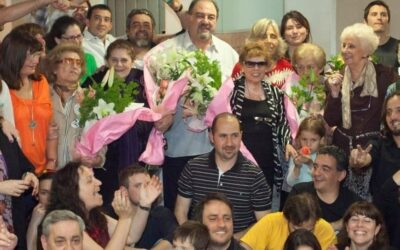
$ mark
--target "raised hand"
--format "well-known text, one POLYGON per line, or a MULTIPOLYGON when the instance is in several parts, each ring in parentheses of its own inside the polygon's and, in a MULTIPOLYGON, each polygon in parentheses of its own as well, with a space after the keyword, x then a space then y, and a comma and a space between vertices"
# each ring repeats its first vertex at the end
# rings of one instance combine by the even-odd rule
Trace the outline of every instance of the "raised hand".
POLYGON ((339 97, 339 94, 341 90, 343 78, 343 75, 338 72, 332 73, 334 74, 329 75, 327 80, 330 90, 332 97, 336 98, 339 97))
POLYGON ((17 243, 17 237, 16 235, 9 232, 1 216, 0 217, 0 250, 12 250, 16 247, 17 243))
POLYGON ((296 150, 291 144, 287 144, 285 150, 285 159, 288 160, 289 160, 290 157, 296 158, 298 155, 297 151, 296 150))
POLYGON ((27 172, 24 177, 23 180, 27 183, 33 188, 32 193, 33 196, 37 194, 38 194, 39 182, 38 178, 32 173, 28 172, 27 172))
POLYGON ((149 183, 146 184, 148 185, 142 185, 140 188, 140 200, 139 202, 140 206, 146 207, 150 207, 151 205, 157 198, 161 193, 162 189, 162 185, 158 177, 156 176, 152 176, 149 183))
POLYGON ((121 189, 114 192, 114 198, 112 202, 112 206, 116 214, 117 214, 120 219, 127 218, 131 217, 133 213, 133 206, 130 201, 128 195, 127 191, 121 189))
POLYGON ((360 168, 367 166, 371 161, 371 155, 369 154, 370 150, 371 152, 372 146, 371 144, 364 149, 359 145, 357 145, 357 147, 351 151, 350 156, 350 165, 351 167, 360 168))

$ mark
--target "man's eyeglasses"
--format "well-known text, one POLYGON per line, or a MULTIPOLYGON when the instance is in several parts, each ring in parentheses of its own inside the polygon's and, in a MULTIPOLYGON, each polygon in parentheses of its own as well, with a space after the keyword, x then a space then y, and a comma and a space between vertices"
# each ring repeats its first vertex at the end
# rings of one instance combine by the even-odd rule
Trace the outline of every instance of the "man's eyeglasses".
POLYGON ((61 38, 68 41, 77 40, 82 40, 83 37, 82 34, 79 34, 75 36, 61 36, 61 38))
POLYGON ((254 68, 256 66, 261 67, 266 66, 269 64, 265 61, 244 61, 244 65, 249 68, 254 68))
POLYGON ((72 58, 64 58, 59 60, 58 59, 57 63, 64 63, 70 65, 77 64, 75 65, 82 66, 84 62, 82 61, 84 60, 72 58))

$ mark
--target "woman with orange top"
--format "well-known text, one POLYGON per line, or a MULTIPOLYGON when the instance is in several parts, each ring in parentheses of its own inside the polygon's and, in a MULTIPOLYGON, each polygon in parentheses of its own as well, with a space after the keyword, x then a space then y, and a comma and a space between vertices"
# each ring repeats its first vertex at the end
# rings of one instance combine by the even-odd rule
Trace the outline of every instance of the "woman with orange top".
POLYGON ((44 76, 37 74, 36 70, 42 50, 42 44, 34 37, 24 32, 14 30, 6 36, 0 48, 0 53, 2 57, 0 64, 0 74, 2 78, 9 86, 15 120, 16 127, 20 134, 21 141, 21 145, 23 152, 35 168, 37 175, 47 168, 55 168, 57 152, 57 129, 51 126, 52 122, 52 106, 49 86, 47 80, 44 76))

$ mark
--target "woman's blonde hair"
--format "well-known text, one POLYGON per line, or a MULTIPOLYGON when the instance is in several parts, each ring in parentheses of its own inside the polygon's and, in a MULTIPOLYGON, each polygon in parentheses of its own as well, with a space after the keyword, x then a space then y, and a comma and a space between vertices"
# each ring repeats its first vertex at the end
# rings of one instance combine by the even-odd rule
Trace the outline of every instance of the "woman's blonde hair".
POLYGON ((284 57, 285 54, 287 49, 287 45, 280 35, 279 30, 277 23, 273 20, 265 18, 259 20, 252 26, 250 34, 246 42, 252 42, 264 39, 267 37, 267 31, 269 27, 272 27, 277 37, 278 43, 278 47, 277 45, 276 52, 270 57, 274 60, 278 60, 283 57, 284 57))

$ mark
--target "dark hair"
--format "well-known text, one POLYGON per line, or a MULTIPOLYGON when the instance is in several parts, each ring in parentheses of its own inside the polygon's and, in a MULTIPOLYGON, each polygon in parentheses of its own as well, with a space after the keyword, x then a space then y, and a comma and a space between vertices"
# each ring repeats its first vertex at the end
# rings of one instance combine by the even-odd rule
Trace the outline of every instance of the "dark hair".
POLYGON ((48 203, 46 214, 47 214, 54 210, 65 209, 73 212, 84 220, 87 231, 97 227, 102 228, 107 228, 107 223, 106 218, 102 212, 101 214, 100 208, 95 208, 87 212, 84 202, 79 198, 79 175, 80 167, 83 166, 81 162, 77 161, 78 162, 70 162, 56 172, 53 178, 50 194, 49 205, 48 203))
POLYGON ((232 118, 236 120, 238 123, 240 128, 240 122, 236 115, 231 113, 226 112, 222 112, 224 113, 221 113, 216 116, 215 117, 212 123, 211 128, 211 132, 213 133, 215 132, 218 120, 222 119, 223 118, 232 118))
POLYGON ((128 15, 126 19, 126 29, 128 30, 130 27, 131 20, 135 15, 139 15, 141 14, 149 16, 152 22, 152 27, 154 28, 156 24, 154 17, 150 11, 146 9, 132 9, 132 10, 128 15))
POLYGON ((118 49, 123 49, 127 50, 128 55, 130 56, 132 60, 134 60, 136 55, 132 45, 129 41, 121 39, 117 39, 119 40, 116 40, 109 45, 106 52, 105 58, 107 61, 110 57, 113 50, 118 49))
POLYGON ((39 175, 38 178, 39 182, 43 181, 44 180, 52 180, 55 174, 55 171, 47 171, 45 172, 41 172, 43 173, 39 175))
POLYGON ((400 99, 400 90, 397 90, 396 88, 396 90, 392 92, 385 98, 382 108, 381 117, 381 121, 384 126, 384 132, 386 136, 391 137, 392 135, 392 133, 388 126, 386 119, 387 113, 387 107, 388 103, 391 99, 395 97, 399 97, 400 99))
POLYGON ((194 209, 194 214, 193 219, 202 223, 203 223, 203 217, 204 207, 209 203, 213 201, 218 201, 223 203, 227 205, 230 209, 233 214, 233 206, 232 204, 225 194, 221 193, 208 193, 197 205, 194 209))
POLYGON ((325 123, 322 117, 318 116, 308 116, 310 117, 306 117, 300 124, 297 134, 297 138, 299 137, 302 131, 310 131, 320 136, 321 138, 324 137, 326 132, 325 127, 325 123))
POLYGON ((124 187, 129 188, 129 178, 134 175, 139 174, 146 174, 150 175, 146 168, 142 167, 138 163, 131 165, 123 169, 119 172, 119 185, 124 187))
POLYGON ((328 155, 332 157, 336 160, 336 170, 339 171, 347 171, 348 169, 348 161, 349 163, 348 157, 344 151, 340 148, 334 145, 328 145, 330 146, 325 146, 321 147, 318 151, 318 154, 328 155))
POLYGON ((371 245, 368 249, 370 250, 385 249, 388 247, 388 241, 386 233, 384 221, 382 215, 378 209, 371 203, 367 201, 359 201, 354 203, 348 208, 343 217, 343 225, 342 229, 338 235, 338 246, 343 247, 343 249, 351 244, 351 240, 348 236, 347 232, 346 227, 351 217, 355 215, 361 215, 369 218, 375 221, 376 225, 380 225, 381 227, 378 233, 375 237, 371 245))
POLYGON ((281 36, 284 38, 284 36, 286 28, 286 24, 290 18, 294 20, 304 27, 307 31, 307 35, 304 41, 305 42, 310 42, 311 38, 311 30, 310 25, 306 17, 301 13, 298 11, 295 10, 287 12, 283 17, 282 17, 280 29, 281 36))
POLYGON ((94 5, 90 7, 89 8, 89 9, 87 13, 87 18, 90 19, 94 10, 104 10, 109 11, 112 15, 112 12, 109 6, 105 4, 96 4, 98 5, 94 5))
MULTIPOLYGON (((20 76, 20 71, 22 68, 28 55, 28 53, 32 54, 36 52, 42 51, 42 45, 35 37, 24 32, 15 31, 13 30, 5 37, 0 46, 0 55, 2 56, 2 60, 0 62, 0 74, 2 78, 7 84, 10 89, 14 89, 16 90, 20 89, 22 84, 20 76)), ((28 77, 33 80, 40 80, 41 76, 36 73, 28 77)))
POLYGON ((194 249, 199 250, 206 250, 210 239, 209 232, 207 226, 203 225, 203 224, 197 221, 191 221, 189 220, 184 223, 175 229, 173 239, 176 240, 180 239, 183 242, 187 241, 187 240, 193 245, 194 249))
POLYGON ((312 194, 306 193, 302 193, 297 195, 291 196, 287 199, 283 208, 283 213, 288 222, 292 224, 297 226, 302 224, 307 221, 314 220, 316 221, 321 218, 322 214, 321 210, 318 203, 316 199, 312 194))
POLYGON ((82 65, 80 66, 81 70, 81 72, 80 76, 84 75, 84 74, 86 70, 84 53, 81 47, 75 44, 67 43, 58 45, 50 51, 44 61, 46 76, 49 82, 54 84, 57 80, 57 76, 54 72, 57 68, 63 55, 66 53, 71 52, 78 54, 80 58, 82 61, 82 65))
POLYGON ((219 14, 219 8, 216 2, 217 1, 211 0, 193 0, 190 5, 188 11, 189 14, 193 14, 192 12, 198 2, 204 1, 207 2, 211 2, 214 6, 216 10, 217 16, 218 18, 219 14))
POLYGON ((367 23, 367 19, 369 14, 370 9, 374 6, 383 6, 386 10, 388 14, 388 22, 390 22, 391 15, 389 6, 383 1, 379 0, 378 0, 370 2, 365 8, 364 11, 364 19, 367 23))
POLYGON ((316 237, 313 233, 306 229, 298 229, 292 232, 291 232, 286 241, 283 250, 296 250, 301 246, 306 246, 310 247, 314 250, 321 250, 321 247, 316 237))
POLYGON ((271 56, 262 41, 248 41, 244 46, 239 56, 239 63, 243 64, 247 57, 263 57, 266 62, 267 62, 269 66, 271 63, 271 56))
POLYGON ((57 19, 56 20, 51 28, 50 32, 47 34, 45 39, 46 41, 47 48, 50 50, 54 48, 57 44, 55 40, 55 38, 61 39, 62 37, 66 32, 68 28, 75 25, 79 27, 80 29, 80 25, 78 21, 74 18, 66 15, 67 16, 62 16, 57 19))

